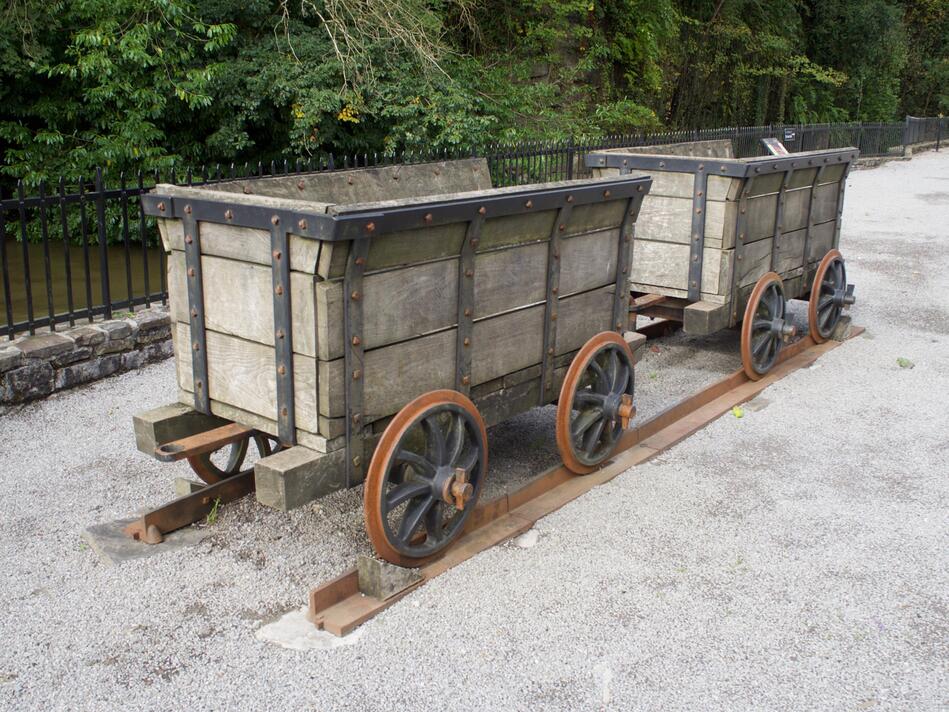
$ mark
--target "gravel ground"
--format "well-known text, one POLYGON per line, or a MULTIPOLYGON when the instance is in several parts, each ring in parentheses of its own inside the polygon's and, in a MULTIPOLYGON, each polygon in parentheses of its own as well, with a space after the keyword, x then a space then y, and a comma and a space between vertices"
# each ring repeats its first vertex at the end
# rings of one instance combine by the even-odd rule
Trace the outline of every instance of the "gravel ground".
MULTIPOLYGON (((849 181, 842 244, 859 300, 852 314, 868 332, 766 390, 739 419, 728 415, 651 462, 626 473, 537 523, 538 543, 529 549, 507 544, 483 553, 422 588, 359 630, 349 645, 303 652, 276 647, 254 636, 263 624, 302 604, 309 586, 339 572, 369 547, 362 528, 360 491, 344 492, 287 515, 247 501, 227 507, 200 546, 112 567, 103 565, 78 536, 86 525, 121 517, 170 496, 170 477, 188 470, 151 461, 134 450, 130 414, 166 402, 174 391, 173 367, 167 362, 0 415, 0 640, 0 705, 7 709, 358 709, 403 710, 427 705, 450 709, 946 709, 949 704, 949 545, 947 508, 949 433, 949 152, 853 173, 849 181)), ((676 336, 648 352, 638 371, 640 417, 645 417, 738 366, 736 332, 725 332, 707 340, 676 336)), ((551 408, 521 416, 491 433, 492 478, 515 484, 555 460, 551 408)))

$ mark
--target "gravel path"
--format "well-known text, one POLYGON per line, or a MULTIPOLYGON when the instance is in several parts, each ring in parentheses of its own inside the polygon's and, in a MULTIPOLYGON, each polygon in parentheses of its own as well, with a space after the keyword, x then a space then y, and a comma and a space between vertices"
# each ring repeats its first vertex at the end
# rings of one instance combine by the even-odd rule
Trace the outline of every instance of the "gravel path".
MULTIPOLYGON (((842 246, 859 299, 853 318, 869 331, 762 393, 739 420, 729 415, 644 466, 633 469, 539 522, 536 547, 504 545, 484 553, 425 586, 361 629, 348 646, 302 652, 277 647, 254 636, 264 623, 303 603, 308 587, 344 569, 369 546, 362 530, 361 491, 341 493, 287 515, 248 501, 228 507, 199 546, 111 568, 100 563, 78 535, 88 524, 115 519, 169 497, 171 476, 188 470, 151 461, 133 449, 130 414, 168 401, 174 390, 173 367, 167 362, 0 415, 0 707, 13 710, 331 709, 400 710, 431 706, 447 709, 946 709, 949 704, 949 485, 949 152, 853 173, 849 181, 842 246), (897 358, 910 359, 915 368, 899 368, 897 358)), ((679 336, 662 342, 637 369, 639 416, 643 418, 738 366, 736 333, 726 332, 705 340, 679 336)), ((551 408, 523 415, 491 433, 492 479, 515 484, 555 459, 551 408)))

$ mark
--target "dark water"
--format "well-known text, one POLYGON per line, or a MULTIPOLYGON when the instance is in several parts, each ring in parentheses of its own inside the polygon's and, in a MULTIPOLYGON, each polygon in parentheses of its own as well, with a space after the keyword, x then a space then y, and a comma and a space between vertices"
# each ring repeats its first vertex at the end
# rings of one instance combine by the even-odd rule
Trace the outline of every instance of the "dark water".
MULTIPOLYGON (((77 312, 103 304, 102 287, 102 271, 99 247, 91 244, 88 249, 88 267, 82 246, 66 245, 61 241, 49 242, 49 267, 47 268, 45 251, 42 244, 28 244, 25 256, 23 244, 8 237, 5 244, 7 266, 0 284, 0 332, 8 323, 8 306, 6 294, 9 289, 14 324, 28 319, 27 296, 27 272, 32 293, 33 315, 35 319, 48 317, 50 310, 47 283, 47 273, 50 278, 53 312, 59 314, 68 313, 71 295, 73 311, 77 312), (67 278, 67 264, 70 274, 67 278)), ((114 310, 125 310, 128 299, 144 297, 147 293, 156 294, 164 290, 164 256, 158 248, 143 249, 140 245, 131 245, 127 251, 124 245, 108 247, 107 264, 110 295, 114 310)))

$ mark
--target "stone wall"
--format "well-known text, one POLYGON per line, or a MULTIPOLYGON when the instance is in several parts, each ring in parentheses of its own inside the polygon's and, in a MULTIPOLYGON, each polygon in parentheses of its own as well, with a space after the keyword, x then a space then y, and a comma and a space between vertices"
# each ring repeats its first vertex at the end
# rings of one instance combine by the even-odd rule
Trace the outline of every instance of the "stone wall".
POLYGON ((41 398, 54 392, 67 389, 171 357, 173 352, 170 330, 170 318, 166 309, 154 308, 134 313, 128 317, 79 326, 56 332, 25 336, 9 342, 0 342, 0 404, 14 404, 41 398))

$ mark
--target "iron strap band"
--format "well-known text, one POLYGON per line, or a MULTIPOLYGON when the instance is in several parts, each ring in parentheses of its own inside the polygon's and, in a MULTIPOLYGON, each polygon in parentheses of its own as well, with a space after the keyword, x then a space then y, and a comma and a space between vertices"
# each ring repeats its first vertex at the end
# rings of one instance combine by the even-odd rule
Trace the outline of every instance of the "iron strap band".
POLYGON ((631 246, 633 242, 635 224, 644 196, 635 196, 628 201, 619 234, 617 253, 614 297, 612 315, 611 330, 616 330, 621 334, 629 327, 629 308, 630 304, 629 275, 631 264, 631 246))
POLYGON ((344 314, 344 385, 346 414, 345 423, 346 457, 345 471, 347 488, 364 479, 364 455, 363 442, 364 408, 364 342, 363 277, 369 249, 369 240, 356 240, 351 243, 344 278, 343 310, 344 314))
POLYGON ((205 414, 210 414, 210 403, 208 377, 207 342, 206 333, 200 239, 198 223, 187 205, 182 218, 184 237, 186 275, 190 321, 193 385, 195 410, 205 414))
POLYGON ((780 246, 781 238, 783 234, 784 211, 787 197, 787 188, 791 179, 793 171, 789 169, 785 173, 783 180, 779 189, 775 213, 775 218, 770 255, 769 267, 769 271, 775 271, 776 256, 780 246))
POLYGON ((700 164, 694 177, 691 224, 690 255, 688 269, 687 299, 694 302, 700 300, 703 265, 708 181, 709 174, 705 171, 704 164, 700 164))
POLYGON ((560 269, 560 233, 565 230, 572 213, 572 206, 568 204, 561 207, 558 211, 556 219, 552 228, 548 244, 546 283, 546 297, 542 359, 541 364, 541 385, 539 396, 539 405, 543 405, 550 401, 553 396, 551 392, 553 387, 553 364, 556 353, 557 325, 557 313, 559 301, 560 269))
POLYGON ((289 235, 276 219, 271 228, 271 245, 275 358, 276 377, 277 427, 279 438, 284 445, 296 445, 292 324, 292 312, 289 249, 289 235))
POLYGON ((810 263, 809 255, 810 245, 814 224, 814 208, 818 188, 826 167, 820 166, 817 171, 811 185, 811 192, 808 205, 808 212, 803 251, 803 264, 805 265, 804 286, 807 287, 808 273, 807 265, 810 263))
POLYGON ((455 364, 455 389, 466 395, 470 395, 474 321, 474 306, 475 252, 479 244, 481 231, 484 221, 483 215, 479 214, 469 222, 459 256, 457 284, 457 318, 455 364))
POLYGON ((739 198, 738 205, 738 217, 736 221, 734 257, 732 269, 730 291, 731 306, 730 325, 734 325, 739 322, 738 315, 739 291, 741 282, 740 275, 744 253, 744 245, 746 236, 747 222, 748 196, 755 180, 751 178, 746 181, 739 198))

